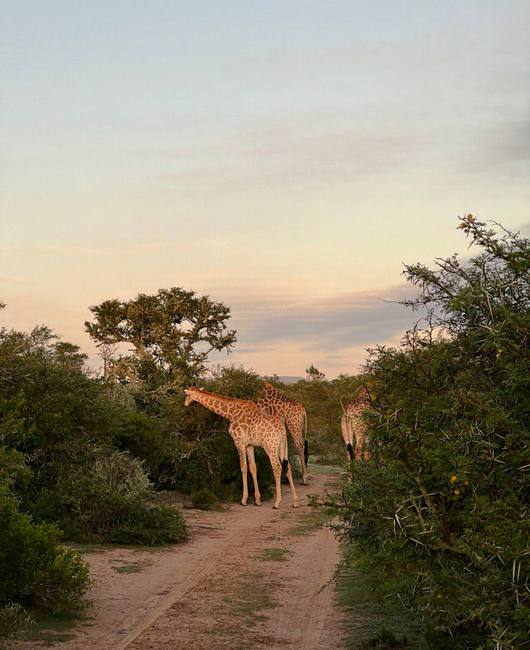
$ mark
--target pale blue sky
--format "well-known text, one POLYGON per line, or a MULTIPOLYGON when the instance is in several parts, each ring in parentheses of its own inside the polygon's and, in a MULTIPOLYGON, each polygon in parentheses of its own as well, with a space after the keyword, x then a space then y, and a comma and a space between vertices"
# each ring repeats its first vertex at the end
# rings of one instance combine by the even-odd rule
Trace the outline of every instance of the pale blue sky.
POLYGON ((240 343, 230 360, 248 364, 265 373, 300 374, 313 362, 331 375, 356 369, 370 344, 397 340, 412 316, 382 307, 378 297, 395 296, 402 264, 466 250, 466 243, 455 229, 456 215, 470 211, 517 229, 529 221, 530 197, 530 5, 527 1, 419 2, 247 1, 227 2, 3 2, 1 12, 0 296, 9 304, 3 315, 7 325, 26 328, 44 321, 91 353, 82 325, 90 303, 176 285, 207 293, 232 305, 240 343))

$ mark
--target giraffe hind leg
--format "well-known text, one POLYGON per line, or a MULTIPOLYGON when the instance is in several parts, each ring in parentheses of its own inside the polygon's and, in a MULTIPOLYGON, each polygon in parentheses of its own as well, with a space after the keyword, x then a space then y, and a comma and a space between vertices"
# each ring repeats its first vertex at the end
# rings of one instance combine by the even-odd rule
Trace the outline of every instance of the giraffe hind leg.
POLYGON ((291 493, 293 501, 293 507, 296 508, 299 506, 298 499, 292 475, 291 467, 289 462, 286 458, 282 461, 282 465, 285 472, 290 485, 291 493))

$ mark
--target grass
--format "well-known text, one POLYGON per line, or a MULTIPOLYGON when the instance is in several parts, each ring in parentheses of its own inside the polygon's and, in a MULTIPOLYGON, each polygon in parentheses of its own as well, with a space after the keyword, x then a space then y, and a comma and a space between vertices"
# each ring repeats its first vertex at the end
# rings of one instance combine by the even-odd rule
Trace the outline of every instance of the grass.
POLYGON ((68 543, 64 545, 82 554, 93 553, 101 553, 113 548, 115 548, 115 546, 108 544, 100 544, 78 543, 68 543))
POLYGON ((331 521, 335 515, 331 509, 319 506, 312 508, 308 513, 302 513, 298 519, 296 526, 289 530, 288 535, 300 536, 305 535, 321 528, 331 521))
POLYGON ((268 560, 272 561, 281 562, 287 561, 288 558, 293 552, 287 549, 277 548, 266 548, 260 556, 260 559, 268 560))
POLYGON ((267 616, 259 613, 274 607, 274 602, 270 593, 273 586, 272 582, 268 582, 264 580, 265 576, 263 573, 256 572, 239 580, 224 598, 224 602, 228 605, 232 614, 243 619, 247 625, 252 625, 257 621, 267 620, 267 616))
POLYGON ((329 464, 319 463, 310 462, 308 466, 308 470, 310 474, 333 474, 339 476, 343 473, 343 468, 342 464, 337 464, 333 463, 329 464))
POLYGON ((395 601, 383 598, 375 589, 370 579, 351 564, 355 561, 351 556, 348 560, 348 567, 344 564, 339 568, 335 586, 339 606, 347 611, 346 630, 349 650, 364 650, 370 648, 385 650, 392 648, 418 650, 422 647, 419 625, 412 621, 405 610, 395 601))
POLYGON ((142 571, 150 565, 151 563, 147 561, 141 562, 128 562, 121 560, 111 560, 111 564, 119 564, 119 566, 113 566, 114 571, 121 574, 126 573, 128 574, 133 573, 138 573, 142 571))
POLYGON ((91 620, 85 615, 46 615, 37 617, 28 624, 19 630, 14 637, 16 640, 29 642, 33 641, 43 643, 50 646, 72 640, 76 637, 72 629, 81 621, 91 620))

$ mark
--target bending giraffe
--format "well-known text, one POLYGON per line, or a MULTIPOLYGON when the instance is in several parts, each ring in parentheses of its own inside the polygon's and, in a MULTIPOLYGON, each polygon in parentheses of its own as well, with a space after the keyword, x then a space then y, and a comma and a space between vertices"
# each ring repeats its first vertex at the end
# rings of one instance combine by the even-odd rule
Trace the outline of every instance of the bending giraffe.
POLYGON ((346 448, 347 457, 350 461, 355 457, 356 460, 367 459, 369 455, 366 445, 367 441, 367 426, 362 416, 366 408, 370 407, 371 401, 371 394, 367 387, 361 386, 354 399, 343 408, 343 414, 341 418, 341 427, 342 435, 346 448))
POLYGON ((304 406, 298 401, 287 396, 269 383, 265 383, 263 392, 256 402, 260 408, 269 414, 282 418, 287 428, 293 439, 300 459, 302 474, 302 483, 307 485, 308 472, 307 468, 308 456, 307 425, 307 415, 304 406))
POLYGON ((233 440, 239 455, 243 484, 243 493, 241 504, 247 505, 248 495, 247 466, 251 473, 254 485, 256 505, 261 505, 261 496, 258 485, 256 465, 254 455, 254 446, 261 446, 267 454, 271 463, 275 479, 276 489, 274 508, 279 508, 282 499, 281 492, 281 477, 282 467, 285 471, 290 485, 294 507, 298 507, 298 499, 292 477, 292 473, 288 459, 286 430, 283 421, 279 418, 265 414, 254 402, 225 396, 205 391, 199 388, 187 388, 185 392, 185 407, 195 401, 212 411, 230 421, 229 433, 233 440))

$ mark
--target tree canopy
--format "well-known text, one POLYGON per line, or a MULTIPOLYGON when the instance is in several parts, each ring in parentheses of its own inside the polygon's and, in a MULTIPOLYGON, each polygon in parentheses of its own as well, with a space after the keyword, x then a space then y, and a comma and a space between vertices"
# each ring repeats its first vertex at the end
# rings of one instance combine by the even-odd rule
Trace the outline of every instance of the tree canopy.
POLYGON ((208 354, 213 351, 230 351, 236 340, 236 332, 227 328, 231 310, 220 302, 213 301, 207 296, 197 296, 195 292, 174 287, 169 289, 161 289, 154 295, 140 294, 134 299, 124 301, 116 299, 108 300, 90 308, 95 320, 85 323, 86 331, 100 345, 128 344, 131 354, 118 356, 107 368, 119 382, 126 383, 140 382, 151 388, 158 388, 165 385, 179 385, 196 377, 204 371, 208 354))

